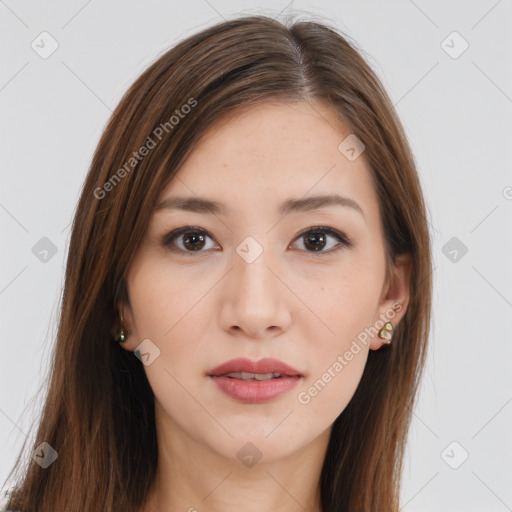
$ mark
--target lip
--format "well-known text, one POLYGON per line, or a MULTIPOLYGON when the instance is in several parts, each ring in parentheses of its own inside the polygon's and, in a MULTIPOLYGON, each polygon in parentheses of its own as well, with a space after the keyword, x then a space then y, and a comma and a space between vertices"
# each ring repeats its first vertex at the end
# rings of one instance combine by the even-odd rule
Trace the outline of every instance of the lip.
POLYGON ((238 372, 259 373, 263 374, 268 373, 280 373, 281 375, 292 376, 298 376, 303 377, 302 373, 296 369, 279 360, 272 358, 264 358, 258 361, 253 361, 246 358, 237 358, 226 362, 215 368, 208 373, 209 376, 221 376, 231 372, 238 372))
POLYGON ((271 358, 266 358, 255 362, 245 358, 237 358, 222 364, 209 372, 208 376, 225 395, 239 402, 251 404, 266 403, 292 390, 304 376, 301 372, 281 361, 271 358), (231 372, 268 373, 280 373, 283 377, 262 381, 246 381, 239 379, 227 377, 224 375, 231 372))

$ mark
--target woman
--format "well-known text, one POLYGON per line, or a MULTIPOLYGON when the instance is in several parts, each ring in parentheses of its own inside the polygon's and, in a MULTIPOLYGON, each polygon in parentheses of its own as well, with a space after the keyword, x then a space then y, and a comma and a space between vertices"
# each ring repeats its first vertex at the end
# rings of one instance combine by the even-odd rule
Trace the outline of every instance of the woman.
POLYGON ((288 27, 263 15, 228 20, 185 39, 154 62, 125 94, 102 135, 85 182, 73 224, 53 372, 31 459, 11 496, 9 509, 25 511, 73 510, 90 511, 246 510, 315 511, 398 511, 401 468, 411 414, 425 360, 429 332, 432 285, 430 237, 421 186, 403 129, 379 80, 352 44, 324 23, 298 22, 288 27))

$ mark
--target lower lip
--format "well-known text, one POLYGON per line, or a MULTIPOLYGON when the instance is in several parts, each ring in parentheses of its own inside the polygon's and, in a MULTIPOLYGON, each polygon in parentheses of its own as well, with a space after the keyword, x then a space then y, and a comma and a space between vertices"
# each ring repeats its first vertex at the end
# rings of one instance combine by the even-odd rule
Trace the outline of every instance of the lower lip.
POLYGON ((280 378, 264 380, 265 381, 247 381, 226 377, 210 376, 223 393, 232 398, 241 402, 254 404, 268 402, 289 391, 295 387, 301 378, 300 376, 284 376, 280 378))

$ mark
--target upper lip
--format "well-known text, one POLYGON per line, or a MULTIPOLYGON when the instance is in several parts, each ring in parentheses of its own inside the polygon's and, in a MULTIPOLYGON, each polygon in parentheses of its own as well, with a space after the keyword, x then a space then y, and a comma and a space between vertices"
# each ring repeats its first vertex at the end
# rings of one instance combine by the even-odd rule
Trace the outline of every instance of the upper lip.
POLYGON ((219 376, 234 372, 241 372, 262 374, 273 373, 278 373, 282 375, 297 376, 303 376, 301 372, 281 361, 273 358, 265 358, 255 361, 245 358, 237 358, 226 362, 215 368, 208 373, 209 376, 219 376))

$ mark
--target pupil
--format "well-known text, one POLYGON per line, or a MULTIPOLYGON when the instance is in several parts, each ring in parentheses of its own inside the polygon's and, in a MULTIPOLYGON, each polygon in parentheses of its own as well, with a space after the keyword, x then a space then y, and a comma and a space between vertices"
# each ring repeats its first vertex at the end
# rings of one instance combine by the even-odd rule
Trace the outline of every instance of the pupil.
POLYGON ((188 234, 185 238, 185 246, 192 249, 193 250, 197 250, 202 248, 203 246, 194 245, 194 242, 201 241, 204 243, 204 236, 200 234, 188 234), (189 245, 188 241, 192 240, 192 245, 189 245))
MULTIPOLYGON (((185 245, 186 247, 195 251, 201 249, 204 245, 204 235, 195 233, 197 234, 187 234, 185 238, 185 245), (197 242, 202 242, 202 245, 197 245, 197 242)), ((309 248, 315 251, 321 250, 325 245, 325 235, 321 234, 315 234, 309 235, 305 237, 307 241, 305 245, 309 248)))
MULTIPOLYGON (((325 238, 323 234, 315 234, 311 235, 307 235, 306 240, 312 240, 314 241, 312 247, 313 251, 317 251, 325 246, 325 238), (319 242, 319 241, 324 243, 320 246, 315 244, 319 242)), ((308 247, 309 245, 308 243, 304 244, 308 247)))

